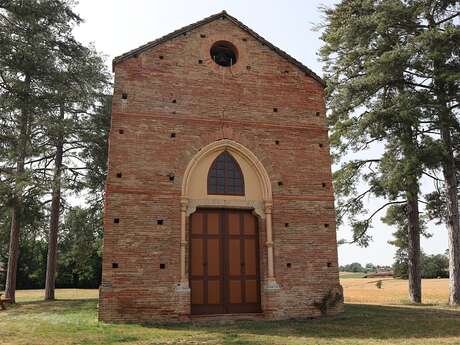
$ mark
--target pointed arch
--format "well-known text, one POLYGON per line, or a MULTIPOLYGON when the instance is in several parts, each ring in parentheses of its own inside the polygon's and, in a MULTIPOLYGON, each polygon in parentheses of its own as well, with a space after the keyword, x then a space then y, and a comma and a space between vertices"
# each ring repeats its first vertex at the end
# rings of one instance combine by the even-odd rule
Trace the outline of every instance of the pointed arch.
POLYGON ((232 140, 226 139, 222 139, 209 144, 198 151, 189 163, 185 171, 182 183, 181 200, 181 246, 180 257, 181 277, 180 282, 177 287, 178 291, 190 292, 186 267, 187 245, 186 225, 188 216, 196 211, 197 207, 216 207, 231 208, 250 209, 262 219, 265 229, 265 243, 267 259, 267 274, 265 278, 266 284, 265 289, 270 290, 278 290, 279 286, 276 282, 274 271, 274 253, 272 231, 272 191, 270 179, 264 167, 257 157, 246 147, 232 140), (234 157, 238 157, 240 165, 244 164, 246 167, 246 173, 252 174, 253 180, 252 184, 257 184, 257 193, 254 192, 255 200, 248 199, 246 195, 234 196, 236 195, 211 195, 213 198, 201 199, 194 199, 195 194, 191 193, 194 183, 194 177, 203 178, 208 170, 203 170, 203 163, 212 160, 224 151, 226 151, 234 157))
POLYGON ((183 198, 187 199, 189 196, 191 181, 194 170, 200 161, 212 154, 222 151, 226 151, 234 156, 241 157, 252 169, 255 172, 261 192, 262 200, 260 201, 268 202, 272 202, 272 191, 270 179, 267 172, 262 164, 252 151, 239 143, 228 139, 223 139, 211 143, 204 147, 192 158, 187 167, 183 177, 181 194, 183 198))
POLYGON ((207 193, 210 195, 245 195, 245 190, 244 177, 241 169, 238 163, 235 159, 229 152, 225 150, 217 156, 209 169, 207 179, 207 193))

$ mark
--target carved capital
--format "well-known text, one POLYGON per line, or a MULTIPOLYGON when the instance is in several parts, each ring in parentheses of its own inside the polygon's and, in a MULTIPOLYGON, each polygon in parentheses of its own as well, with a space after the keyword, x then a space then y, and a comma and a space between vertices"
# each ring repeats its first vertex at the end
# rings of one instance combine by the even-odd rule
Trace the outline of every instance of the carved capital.
POLYGON ((186 212, 187 210, 188 203, 188 199, 184 197, 182 197, 180 201, 181 208, 181 212, 186 212))
POLYGON ((270 214, 272 213, 273 203, 270 201, 265 201, 265 212, 266 214, 270 214))

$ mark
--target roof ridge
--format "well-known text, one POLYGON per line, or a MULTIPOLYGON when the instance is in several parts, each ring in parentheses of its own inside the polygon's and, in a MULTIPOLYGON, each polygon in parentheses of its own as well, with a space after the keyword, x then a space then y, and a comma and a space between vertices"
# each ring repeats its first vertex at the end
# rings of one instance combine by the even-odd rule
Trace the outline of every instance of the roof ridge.
POLYGON ((213 21, 219 17, 224 16, 245 31, 284 58, 302 70, 308 75, 316 80, 324 87, 325 83, 322 78, 302 63, 281 49, 277 47, 265 39, 240 21, 236 18, 230 15, 225 9, 196 22, 183 27, 152 41, 138 47, 114 58, 112 62, 112 66, 126 59, 144 51, 181 35, 187 32, 213 21))

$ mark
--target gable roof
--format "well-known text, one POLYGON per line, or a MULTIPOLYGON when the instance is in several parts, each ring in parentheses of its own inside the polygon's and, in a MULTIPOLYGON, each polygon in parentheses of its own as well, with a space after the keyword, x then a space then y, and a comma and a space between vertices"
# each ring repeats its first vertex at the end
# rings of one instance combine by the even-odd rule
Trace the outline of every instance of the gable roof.
POLYGON ((308 75, 316 80, 324 87, 325 83, 319 76, 310 69, 284 51, 275 46, 266 40, 234 17, 230 15, 224 10, 201 20, 170 33, 153 41, 147 43, 141 46, 114 58, 112 64, 113 66, 118 63, 165 42, 197 28, 220 18, 224 17, 232 22, 259 41, 271 49, 279 55, 296 66, 308 75))

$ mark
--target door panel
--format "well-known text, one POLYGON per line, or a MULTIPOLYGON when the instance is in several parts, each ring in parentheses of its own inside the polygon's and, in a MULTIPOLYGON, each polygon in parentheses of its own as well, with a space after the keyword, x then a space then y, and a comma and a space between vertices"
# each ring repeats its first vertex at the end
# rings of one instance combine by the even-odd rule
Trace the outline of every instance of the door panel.
POLYGON ((192 314, 205 314, 255 312, 260 312, 260 290, 258 240, 257 219, 248 211, 217 209, 200 209, 190 216, 190 260, 189 264, 192 314))
POLYGON ((220 281, 218 280, 211 280, 209 281, 208 282, 208 304, 221 304, 220 287, 220 281))
POLYGON ((221 259, 220 250, 220 240, 218 239, 208 239, 207 242, 207 259, 208 277, 213 276, 220 276, 221 274, 220 263, 221 259))
POLYGON ((202 280, 193 280, 191 283, 191 296, 192 304, 203 304, 204 302, 204 294, 203 285, 204 285, 202 280))
POLYGON ((256 219, 253 215, 249 214, 245 213, 247 214, 244 214, 244 234, 247 235, 255 235, 256 233, 256 219))
POLYGON ((218 213, 210 213, 208 214, 207 215, 207 233, 210 234, 218 235, 219 234, 220 226, 220 214, 218 213))
POLYGON ((258 292, 257 281, 255 280, 246 280, 245 283, 245 295, 246 303, 257 303, 258 292))
POLYGON ((192 234, 201 234, 203 231, 203 214, 199 213, 195 213, 193 217, 191 217, 191 230, 192 234))
POLYGON ((241 242, 239 238, 237 239, 230 239, 228 242, 228 274, 231 276, 239 276, 241 273, 241 269, 240 271, 241 265, 240 242, 241 242))
POLYGON ((241 222, 240 215, 239 213, 235 213, 235 211, 232 211, 227 213, 227 221, 228 231, 227 231, 229 235, 239 235, 240 233, 241 222))
POLYGON ((245 275, 256 275, 257 273, 256 266, 257 262, 256 255, 256 240, 254 239, 245 239, 244 244, 244 261, 245 275))
POLYGON ((202 276, 204 273, 203 249, 203 239, 192 239, 191 242, 191 257, 192 255, 191 264, 192 262, 191 269, 191 274, 193 275, 202 276))
POLYGON ((229 283, 229 303, 233 304, 237 304, 242 303, 241 288, 241 281, 239 280, 230 280, 229 283))

